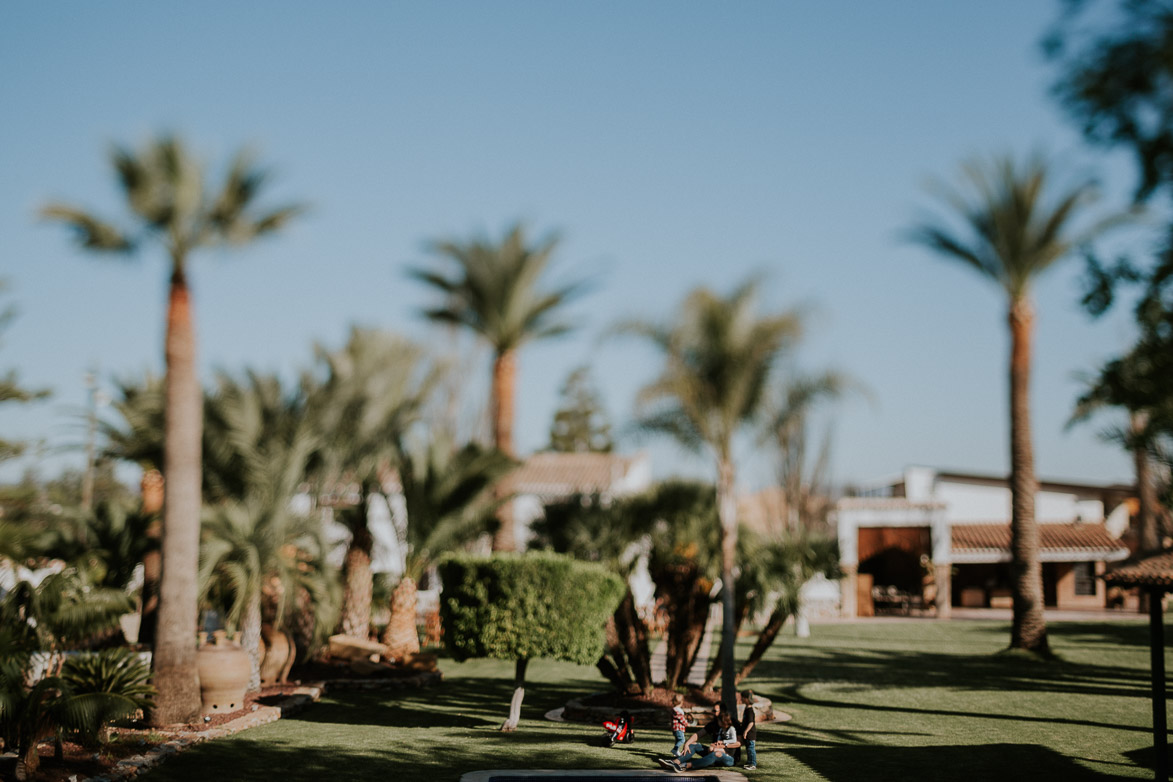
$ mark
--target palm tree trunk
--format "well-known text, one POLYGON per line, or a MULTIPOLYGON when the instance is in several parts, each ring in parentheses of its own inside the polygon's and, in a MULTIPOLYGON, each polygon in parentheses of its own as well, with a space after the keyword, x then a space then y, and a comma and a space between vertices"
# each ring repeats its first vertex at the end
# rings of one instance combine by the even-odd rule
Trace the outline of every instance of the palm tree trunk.
POLYGON ((163 515, 162 559, 157 628, 153 658, 153 682, 158 692, 150 720, 156 725, 191 722, 199 713, 201 702, 196 660, 196 644, 198 583, 197 578, 201 503, 201 459, 202 397, 197 375, 195 338, 191 302, 181 257, 173 256, 165 350, 166 367, 165 394, 164 472, 166 481, 163 515))
POLYGON ((734 577, 738 533, 735 488, 736 477, 734 465, 729 455, 729 448, 725 446, 718 457, 717 506, 721 532, 722 572, 722 635, 720 653, 722 660, 722 702, 727 713, 736 715, 736 686, 734 652, 735 634, 735 600, 734 577))
POLYGON ((1011 447, 1011 466, 1010 483, 1012 507, 1011 526, 1011 572, 1013 596, 1013 615, 1010 647, 1044 653, 1049 651, 1045 624, 1039 544, 1039 532, 1035 519, 1035 500, 1037 485, 1034 471, 1029 392, 1034 314, 1029 301, 1024 296, 1012 300, 1008 317, 1011 334, 1010 387, 1011 447))
POLYGON ((300 586, 295 597, 295 609, 292 616, 292 625, 291 632, 294 642, 295 650, 291 651, 291 656, 307 655, 313 646, 317 622, 316 609, 312 595, 306 587, 300 586))
MULTIPOLYGON (((724 657, 720 654, 711 661, 710 667, 703 685, 702 689, 709 692, 715 685, 717 681, 722 675, 724 664, 724 657)), ((735 639, 749 616, 749 605, 747 601, 737 607, 734 634, 735 639)))
MULTIPOLYGON (((491 408, 494 444, 497 449, 510 457, 514 457, 513 436, 514 403, 517 367, 516 350, 507 350, 497 354, 494 361, 491 388, 491 408)), ((496 511, 499 525, 493 541, 493 551, 516 551, 518 544, 511 501, 506 502, 496 511)))
MULTIPOLYGON (((158 547, 162 534, 162 522, 160 518, 154 518, 149 524, 146 534, 154 543, 154 548, 145 555, 143 560, 144 574, 140 611, 140 622, 138 638, 138 644, 153 645, 155 637, 161 564, 161 553, 158 547)), ((152 468, 145 468, 140 483, 142 502, 141 509, 144 514, 158 515, 163 509, 165 485, 162 473, 152 468)))
POLYGON ((366 640, 370 634, 372 588, 371 557, 372 539, 365 522, 353 532, 354 536, 348 548, 344 562, 344 592, 341 625, 341 632, 345 635, 366 640))
POLYGON ((1143 412, 1134 412, 1131 416, 1131 426, 1133 439, 1132 447, 1138 495, 1138 527, 1140 552, 1147 553, 1158 551, 1161 547, 1157 519, 1157 511, 1158 501, 1156 487, 1153 481, 1147 443, 1144 432, 1147 427, 1148 415, 1143 412))
POLYGON ((498 354, 494 360, 491 394, 491 405, 493 420, 494 446, 507 455, 514 456, 513 437, 514 404, 517 364, 516 351, 508 350, 498 354))
POLYGON ((596 663, 597 668, 619 693, 627 694, 634 686, 634 680, 627 662, 625 651, 619 637, 619 632, 617 628, 617 618, 622 608, 622 604, 612 616, 607 619, 605 626, 604 652, 596 663))
POLYGON ((635 606, 633 595, 629 587, 623 600, 614 615, 617 634, 624 651, 634 679, 641 692, 649 693, 653 686, 651 675, 650 652, 647 640, 647 630, 635 606))
POLYGON ((665 678, 664 686, 668 689, 674 689, 686 679, 690 663, 702 640, 710 608, 709 589, 703 584, 696 563, 692 561, 670 565, 652 578, 659 585, 666 585, 661 588, 668 599, 666 605, 668 620, 665 631, 666 645, 665 678))
POLYGON ((737 674, 736 682, 740 683, 753 670, 776 639, 790 613, 786 607, 779 605, 772 613, 766 625, 762 630, 749 656, 737 674))
POLYGON ((416 582, 408 576, 404 575, 392 593, 390 619, 383 640, 388 649, 388 654, 397 660, 401 660, 420 651, 419 638, 416 624, 417 602, 417 589, 416 582))
POLYGON ((260 672, 262 652, 262 625, 261 596, 259 592, 249 597, 241 624, 240 642, 249 658, 250 670, 248 688, 247 692, 259 692, 261 688, 261 679, 260 672))

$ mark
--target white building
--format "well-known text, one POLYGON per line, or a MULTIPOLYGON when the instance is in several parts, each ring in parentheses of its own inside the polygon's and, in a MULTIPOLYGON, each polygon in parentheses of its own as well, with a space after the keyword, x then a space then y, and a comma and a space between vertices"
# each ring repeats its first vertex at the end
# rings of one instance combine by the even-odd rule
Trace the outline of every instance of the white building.
MULTIPOLYGON (((910 467, 901 475, 863 490, 859 496, 839 501, 835 513, 844 579, 842 609, 845 616, 870 615, 874 609, 910 610, 935 607, 938 616, 948 616, 952 607, 1010 607, 1010 533, 1011 497, 1007 478, 943 471, 925 467, 910 467)), ((1048 607, 1069 608, 1105 607, 1105 584, 1096 577, 1104 572, 1105 563, 1127 558, 1129 550, 1119 539, 1129 526, 1129 502, 1135 491, 1129 486, 1040 481, 1036 498, 1036 520, 1039 524, 1044 600, 1048 607)))
POLYGON ((640 493, 651 487, 651 465, 647 454, 642 452, 629 456, 606 453, 584 452, 574 453, 543 452, 534 454, 504 479, 503 488, 515 494, 512 508, 519 548, 524 548, 531 536, 530 524, 543 517, 545 505, 567 500, 576 495, 597 496, 600 502, 607 503, 616 498, 640 493))

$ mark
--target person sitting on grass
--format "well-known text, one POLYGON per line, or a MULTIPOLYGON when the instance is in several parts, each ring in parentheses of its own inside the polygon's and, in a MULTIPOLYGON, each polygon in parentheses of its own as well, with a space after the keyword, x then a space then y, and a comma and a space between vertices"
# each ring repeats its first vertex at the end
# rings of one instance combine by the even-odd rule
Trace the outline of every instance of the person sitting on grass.
POLYGON ((713 766, 733 766, 734 760, 730 751, 740 746, 731 716, 723 712, 718 719, 718 728, 716 740, 706 747, 695 743, 681 758, 673 760, 659 759, 661 765, 677 773, 681 773, 713 766), (690 760, 697 751, 701 753, 698 757, 690 760))
POLYGON ((717 738, 719 727, 719 719, 722 712, 722 706, 720 702, 713 704, 714 714, 713 718, 704 726, 702 730, 690 734, 683 744, 673 751, 673 756, 677 758, 682 757, 690 751, 690 747, 699 744, 700 736, 702 731, 710 742, 717 738))

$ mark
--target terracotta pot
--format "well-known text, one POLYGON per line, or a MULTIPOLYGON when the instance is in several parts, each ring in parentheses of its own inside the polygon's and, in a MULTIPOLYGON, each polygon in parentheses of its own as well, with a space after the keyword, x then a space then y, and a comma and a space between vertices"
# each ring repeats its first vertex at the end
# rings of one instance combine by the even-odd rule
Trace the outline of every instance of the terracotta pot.
POLYGON ((216 643, 202 645, 197 652, 197 663, 201 688, 202 715, 231 712, 243 708, 250 672, 250 664, 247 652, 237 643, 228 641, 217 633, 216 643))
POLYGON ((277 631, 270 625, 262 625, 262 636, 265 652, 260 667, 260 676, 262 684, 271 684, 277 682, 284 682, 286 677, 293 652, 293 645, 289 634, 283 631, 277 631))

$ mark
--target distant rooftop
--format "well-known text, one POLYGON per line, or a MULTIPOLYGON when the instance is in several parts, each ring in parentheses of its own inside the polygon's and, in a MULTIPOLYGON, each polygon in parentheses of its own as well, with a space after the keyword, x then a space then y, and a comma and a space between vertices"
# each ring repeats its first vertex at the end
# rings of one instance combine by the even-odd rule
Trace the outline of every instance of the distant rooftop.
POLYGON ((545 497, 565 497, 577 494, 601 494, 615 491, 617 486, 622 485, 632 469, 646 461, 646 456, 642 454, 627 456, 605 453, 586 452, 580 453, 542 452, 531 456, 503 480, 502 485, 505 490, 521 494, 530 494, 545 497))
MULTIPOLYGON (((1040 539, 1040 549, 1052 552, 1091 553, 1121 553, 1127 556, 1127 548, 1109 534, 1102 524, 1084 523, 1058 524, 1059 523, 1038 524, 1040 539)), ((1011 543, 1010 524, 954 524, 951 529, 952 547, 954 551, 975 550, 1008 550, 1011 543)))

